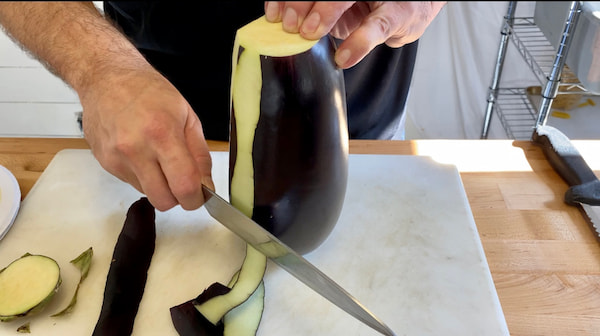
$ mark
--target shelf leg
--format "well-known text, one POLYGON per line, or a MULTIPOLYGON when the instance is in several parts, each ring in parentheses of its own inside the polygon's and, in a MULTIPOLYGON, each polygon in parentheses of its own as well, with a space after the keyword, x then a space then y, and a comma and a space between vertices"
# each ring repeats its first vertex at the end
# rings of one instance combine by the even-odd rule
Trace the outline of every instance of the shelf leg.
POLYGON ((481 134, 481 139, 487 139, 492 116, 493 114, 494 106, 496 102, 498 94, 498 89, 509 40, 512 29, 517 2, 518 1, 509 1, 508 8, 501 31, 501 39, 497 55, 492 81, 488 91, 487 105, 484 118, 483 127, 481 134))
POLYGON ((570 9, 565 24, 564 30, 561 39, 555 58, 552 69, 549 75, 548 80, 541 95, 542 99, 540 104, 538 116, 535 127, 546 124, 548 116, 548 111, 550 110, 552 103, 558 92, 562 72, 575 30, 581 10, 581 1, 572 1, 570 9))

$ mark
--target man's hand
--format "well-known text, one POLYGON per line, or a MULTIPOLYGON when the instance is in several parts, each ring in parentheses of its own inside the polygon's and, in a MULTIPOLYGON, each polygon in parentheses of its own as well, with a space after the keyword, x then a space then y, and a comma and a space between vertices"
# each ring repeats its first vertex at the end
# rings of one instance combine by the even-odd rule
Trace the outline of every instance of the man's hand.
POLYGON ((25 47, 53 72, 62 78, 78 93, 83 109, 83 124, 85 137, 99 162, 106 170, 146 195, 157 210, 167 210, 179 204, 185 209, 196 209, 205 202, 200 184, 214 188, 211 176, 211 159, 199 119, 181 94, 145 60, 133 45, 98 12, 92 2, 0 2, 0 22, 13 38, 25 47))
POLYGON ((211 177, 211 159, 199 119, 185 99, 181 95, 168 81, 149 66, 147 70, 124 71, 103 73, 99 81, 81 95, 81 101, 84 109, 83 118, 84 134, 97 159, 106 170, 146 195, 154 206, 159 210, 167 210, 179 204, 185 209, 195 209, 201 206, 204 200, 201 188, 202 183, 214 189, 211 177))
POLYGON ((426 29, 445 4, 445 2, 393 2, 389 1, 377 2, 274 2, 270 1, 265 4, 266 19, 272 22, 282 22, 284 30, 291 32, 298 32, 307 39, 318 39, 330 33, 337 38, 344 39, 336 53, 336 63, 342 68, 349 68, 357 63, 363 58, 376 46, 383 43, 391 47, 399 47, 415 41, 422 36, 426 29))

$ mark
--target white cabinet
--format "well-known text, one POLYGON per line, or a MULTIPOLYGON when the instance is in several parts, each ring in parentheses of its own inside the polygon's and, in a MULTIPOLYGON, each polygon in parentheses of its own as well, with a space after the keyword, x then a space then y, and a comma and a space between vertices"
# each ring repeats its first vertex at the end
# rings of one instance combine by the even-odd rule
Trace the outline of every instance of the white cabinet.
POLYGON ((78 121, 79 113, 82 109, 77 94, 59 78, 52 74, 37 61, 19 48, 4 32, 0 29, 0 137, 18 136, 75 137, 82 137, 78 121))

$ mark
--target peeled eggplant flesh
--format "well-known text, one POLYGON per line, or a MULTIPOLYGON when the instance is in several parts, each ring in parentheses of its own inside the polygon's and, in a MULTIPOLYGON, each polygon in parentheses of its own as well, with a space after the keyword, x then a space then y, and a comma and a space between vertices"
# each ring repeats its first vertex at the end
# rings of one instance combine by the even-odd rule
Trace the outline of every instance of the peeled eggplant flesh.
POLYGON ((265 292, 264 281, 259 285, 251 296, 239 306, 228 312, 223 318, 223 323, 224 327, 223 334, 225 336, 243 336, 245 335, 254 336, 257 332, 261 321, 264 308, 264 300, 265 292))
POLYGON ((28 316, 37 312, 41 311, 57 291, 61 283, 60 268, 56 261, 46 256, 27 254, 14 261, 5 268, 0 271, 0 321, 10 321, 19 317, 28 316))
POLYGON ((227 294, 217 296, 201 304, 195 305, 199 312, 208 320, 216 325, 229 311, 238 306, 248 299, 255 291, 262 281, 266 267, 266 257, 249 245, 247 245, 247 250, 244 262, 240 270, 238 279, 227 294))

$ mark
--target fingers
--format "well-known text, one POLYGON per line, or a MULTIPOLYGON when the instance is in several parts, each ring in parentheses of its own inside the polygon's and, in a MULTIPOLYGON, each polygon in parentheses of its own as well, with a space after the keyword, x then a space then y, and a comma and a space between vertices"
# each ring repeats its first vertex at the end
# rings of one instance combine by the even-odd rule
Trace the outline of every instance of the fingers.
POLYGON ((271 1, 266 1, 265 4, 265 16, 268 21, 273 22, 280 22, 282 18, 281 14, 283 2, 271 1))
POLYGON ((281 21, 284 29, 289 32, 298 32, 307 39, 318 39, 330 33, 334 36, 344 40, 337 51, 335 58, 337 65, 344 69, 353 66, 361 60, 376 46, 384 43, 389 46, 396 48, 415 41, 422 35, 427 27, 445 4, 445 2, 389 2, 267 2, 265 6, 265 14, 268 20, 274 22, 281 21))
POLYGON ((310 11, 302 22, 301 26, 299 27, 299 31, 302 36, 308 39, 318 39, 324 36, 331 31, 338 21, 349 8, 353 6, 354 2, 341 2, 315 2, 310 11))
MULTIPOLYGON (((137 173, 135 179, 139 180, 141 192, 145 194, 156 209, 160 211, 165 211, 172 208, 178 204, 179 202, 177 198, 172 191, 161 166, 157 161, 146 161, 146 164, 142 167, 138 166, 133 168, 133 171, 137 173)), ((142 162, 140 160, 132 162, 142 162)))
POLYGON ((300 26, 313 5, 313 2, 304 2, 300 1, 296 2, 282 2, 270 1, 265 3, 265 17, 271 22, 281 22, 285 31, 293 33, 297 33, 300 26))
POLYGON ((108 171, 122 180, 130 184, 142 193, 146 195, 153 206, 160 211, 165 211, 177 205, 179 202, 167 179, 168 174, 164 166, 171 168, 175 162, 169 162, 169 158, 160 157, 167 148, 173 145, 160 140, 160 134, 163 130, 157 129, 151 133, 145 132, 144 141, 137 140, 141 138, 116 135, 116 141, 110 146, 106 147, 98 159, 108 171))
POLYGON ((184 98, 171 86, 153 77, 138 90, 134 90, 135 83, 140 83, 148 78, 143 77, 124 87, 134 91, 127 93, 127 97, 119 96, 124 90, 118 90, 106 96, 111 98, 84 99, 84 133, 93 153, 104 169, 146 195, 155 208, 161 211, 165 211, 179 204, 185 209, 191 210, 200 207, 204 202, 202 183, 214 189, 211 174, 211 159, 208 147, 203 135, 199 119, 184 98), (127 111, 121 108, 127 106, 127 111))
POLYGON ((201 125, 195 114, 188 105, 188 111, 186 124, 179 134, 171 134, 162 146, 157 146, 158 162, 164 178, 160 180, 160 176, 152 176, 153 180, 149 180, 146 188, 144 181, 140 181, 146 193, 152 192, 161 206, 169 208, 177 204, 187 210, 198 209, 204 202, 202 183, 214 189, 211 175, 211 169, 212 163, 208 147, 203 136, 201 125), (165 194, 157 194, 161 191, 165 194))
POLYGON ((392 27, 397 22, 391 22, 384 12, 376 12, 362 11, 363 5, 355 7, 354 12, 360 11, 360 15, 352 15, 353 11, 346 12, 355 5, 355 2, 274 2, 270 1, 265 4, 265 13, 267 20, 274 22, 282 22, 284 30, 294 33, 299 33, 307 39, 319 39, 331 31, 336 25, 340 25, 353 27, 351 32, 346 32, 342 35, 347 38, 336 53, 336 63, 342 68, 347 68, 356 64, 377 45, 383 43, 393 34, 392 27))
POLYGON ((270 1, 265 4, 265 14, 268 21, 275 22, 282 22, 284 30, 293 33, 299 33, 304 37, 308 39, 318 39, 324 36, 329 32, 346 10, 352 6, 354 2, 345 2, 341 1, 337 2, 278 2, 270 1))
POLYGON ((190 129, 189 132, 196 135, 188 136, 189 140, 184 141, 184 135, 159 144, 149 139, 145 148, 140 148, 134 145, 120 145, 111 156, 119 160, 104 160, 107 170, 120 179, 130 184, 138 190, 146 195, 155 208, 161 211, 166 211, 178 205, 187 210, 197 209, 205 202, 200 185, 204 184, 214 189, 214 185, 210 176, 211 166, 211 160, 208 148, 200 130, 190 129), (113 161, 127 162, 128 165, 118 164, 113 161), (197 144, 192 144, 193 140, 197 144), (191 148, 187 145, 191 143, 191 148))
POLYGON ((170 189, 166 178, 156 158, 149 149, 149 147, 140 147, 128 139, 126 140, 121 140, 113 145, 98 147, 92 146, 94 152, 96 157, 102 166, 110 173, 121 180, 131 185, 140 192, 146 195, 155 208, 161 211, 167 210, 178 204, 177 199, 170 189))
POLYGON ((387 42, 396 33, 398 28, 402 23, 399 15, 391 15, 382 9, 385 7, 379 7, 373 11, 363 19, 361 25, 348 36, 339 47, 335 59, 339 67, 344 68, 348 68, 353 66, 361 60, 372 50, 378 45, 387 42))

